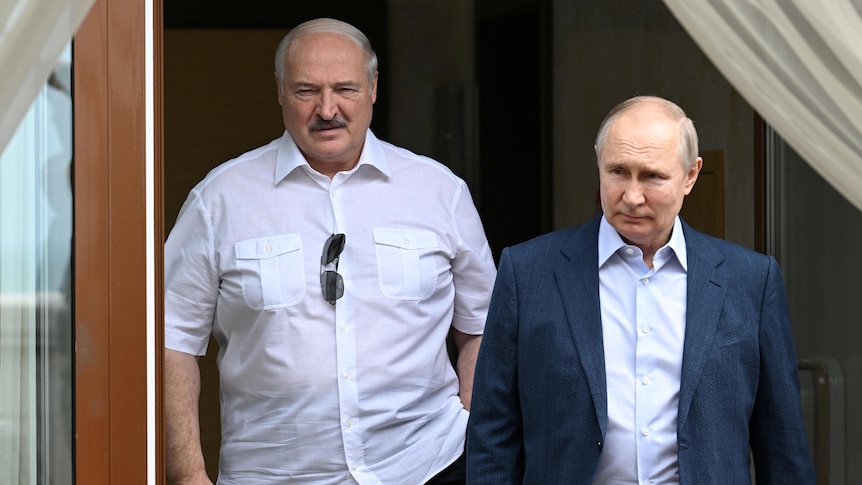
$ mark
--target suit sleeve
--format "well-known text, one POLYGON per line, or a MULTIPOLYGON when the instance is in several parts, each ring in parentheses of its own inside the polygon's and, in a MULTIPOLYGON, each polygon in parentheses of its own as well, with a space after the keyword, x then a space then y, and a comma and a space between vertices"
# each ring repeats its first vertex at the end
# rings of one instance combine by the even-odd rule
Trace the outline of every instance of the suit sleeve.
POLYGON ((521 411, 519 401, 518 362, 518 297, 514 269, 509 250, 503 250, 492 296, 483 339, 479 352, 473 388, 473 398, 468 427, 467 446, 467 484, 511 484, 523 482, 524 456, 521 411))
POLYGON ((815 484, 814 471, 801 412, 800 391, 797 357, 792 336, 786 295, 780 271, 774 258, 770 257, 767 278, 760 316, 760 369, 757 396, 750 424, 751 444, 757 484, 815 484))

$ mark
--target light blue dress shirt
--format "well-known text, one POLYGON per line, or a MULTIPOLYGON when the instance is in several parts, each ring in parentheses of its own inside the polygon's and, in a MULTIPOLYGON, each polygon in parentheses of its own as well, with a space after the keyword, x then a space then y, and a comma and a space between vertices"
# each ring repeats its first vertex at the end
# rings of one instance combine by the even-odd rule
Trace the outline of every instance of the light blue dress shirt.
POLYGON ((669 242, 655 253, 652 269, 644 263, 642 251, 636 246, 625 243, 604 217, 599 229, 599 290, 607 383, 608 424, 602 456, 593 484, 617 484, 662 485, 679 483, 677 448, 677 418, 686 316, 687 281, 686 276, 686 246, 680 222, 677 217, 669 242))

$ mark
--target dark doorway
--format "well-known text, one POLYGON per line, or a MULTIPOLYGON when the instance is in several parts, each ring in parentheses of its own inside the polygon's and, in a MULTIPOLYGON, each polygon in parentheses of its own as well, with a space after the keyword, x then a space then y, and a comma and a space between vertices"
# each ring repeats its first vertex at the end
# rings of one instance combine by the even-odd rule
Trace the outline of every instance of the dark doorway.
POLYGON ((547 105, 550 98, 549 65, 547 2, 534 1, 510 10, 484 13, 482 8, 477 8, 477 74, 479 85, 479 120, 480 186, 479 207, 496 261, 502 249, 549 231, 552 223, 549 149, 551 145, 547 105))

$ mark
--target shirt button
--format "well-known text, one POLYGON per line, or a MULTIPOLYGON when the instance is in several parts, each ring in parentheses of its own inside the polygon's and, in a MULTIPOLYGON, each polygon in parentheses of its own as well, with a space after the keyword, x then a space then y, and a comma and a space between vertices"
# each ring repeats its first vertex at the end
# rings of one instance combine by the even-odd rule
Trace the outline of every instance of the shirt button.
POLYGON ((651 431, 647 428, 643 428, 642 431, 643 436, 649 436, 650 432, 651 431))
POLYGON ((644 385, 649 385, 651 381, 650 380, 649 376, 644 376, 646 377, 643 377, 642 381, 644 385))
POLYGON ((643 325, 642 327, 642 331, 644 334, 648 334, 650 332, 650 328, 649 325, 643 325))
POLYGON ((630 248, 626 248, 626 254, 630 255, 634 252, 632 248, 628 247, 630 248))
POLYGON ((349 380, 351 376, 350 372, 347 372, 347 371, 343 373, 343 377, 345 380, 349 380))
POLYGON ((270 246, 266 246, 264 249, 265 254, 266 253, 270 253, 271 252, 271 248, 270 246))
POLYGON ((348 419, 346 422, 346 424, 348 427, 352 427, 354 425, 354 421, 352 419, 348 419))
POLYGON ((342 325, 340 328, 341 332, 347 332, 348 328, 346 325, 342 325))
POLYGON ((642 284, 647 285, 649 284, 649 278, 644 278, 641 280, 642 284))

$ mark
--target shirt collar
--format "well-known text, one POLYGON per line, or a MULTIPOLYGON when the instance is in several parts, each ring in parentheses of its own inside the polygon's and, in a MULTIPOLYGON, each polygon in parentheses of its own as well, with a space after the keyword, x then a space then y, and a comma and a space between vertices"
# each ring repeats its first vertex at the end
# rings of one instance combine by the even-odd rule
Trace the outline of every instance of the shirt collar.
MULTIPOLYGON (((279 141, 274 183, 277 184, 297 168, 304 166, 311 170, 306 159, 286 130, 279 141)), ((391 171, 386 159, 382 143, 369 129, 366 133, 363 149, 356 167, 351 172, 355 171, 361 166, 367 165, 376 169, 387 178, 391 176, 391 171)))
MULTIPOLYGON (((602 216, 599 229, 598 242, 598 267, 603 266, 612 255, 616 253, 619 249, 628 245, 611 225, 604 216, 602 216)), ((685 240, 680 219, 678 216, 674 220, 674 224, 670 239, 665 246, 670 248, 675 254, 683 269, 687 272, 687 256, 685 240)))

